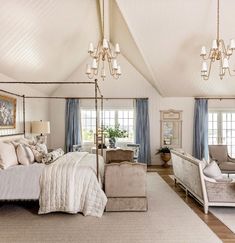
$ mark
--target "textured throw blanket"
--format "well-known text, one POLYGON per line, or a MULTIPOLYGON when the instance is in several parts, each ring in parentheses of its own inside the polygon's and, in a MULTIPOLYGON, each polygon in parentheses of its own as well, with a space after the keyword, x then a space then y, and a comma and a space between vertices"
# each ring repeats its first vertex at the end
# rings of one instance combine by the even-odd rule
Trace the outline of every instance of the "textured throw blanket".
MULTIPOLYGON (((82 212, 85 216, 89 215, 94 216, 101 217, 105 208, 107 202, 107 198, 101 187, 101 183, 98 182, 96 174, 96 162, 95 155, 84 152, 73 152, 64 155, 55 162, 45 167, 40 179, 40 183, 41 191, 39 201, 40 207, 39 214, 43 214, 58 211, 73 213, 82 212)), ((100 156, 100 164, 101 178, 103 174, 103 160, 100 156)))

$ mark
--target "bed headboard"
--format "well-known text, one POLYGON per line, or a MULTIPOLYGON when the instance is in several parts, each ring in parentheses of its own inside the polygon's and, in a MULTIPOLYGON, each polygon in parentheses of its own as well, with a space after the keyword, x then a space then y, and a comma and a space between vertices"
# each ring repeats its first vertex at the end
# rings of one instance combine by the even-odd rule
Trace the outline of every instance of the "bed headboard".
POLYGON ((16 134, 18 135, 14 134, 16 135, 2 136, 0 136, 0 142, 9 141, 16 140, 22 138, 24 138, 24 134, 16 134))

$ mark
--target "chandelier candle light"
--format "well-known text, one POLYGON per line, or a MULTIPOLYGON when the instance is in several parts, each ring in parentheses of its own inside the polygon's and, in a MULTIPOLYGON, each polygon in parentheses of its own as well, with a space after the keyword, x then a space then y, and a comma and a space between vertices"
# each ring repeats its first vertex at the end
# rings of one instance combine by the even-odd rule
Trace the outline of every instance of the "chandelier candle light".
POLYGON ((233 39, 230 40, 230 44, 226 47, 225 43, 224 43, 223 39, 220 39, 219 32, 219 4, 220 4, 219 0, 217 0, 217 37, 216 39, 212 41, 212 46, 209 51, 207 56, 206 47, 202 45, 200 57, 201 56, 203 60, 201 72, 201 75, 204 80, 208 80, 209 79, 212 65, 215 61, 219 61, 219 75, 221 80, 225 76, 226 72, 231 76, 234 76, 235 74, 232 74, 233 71, 230 70, 229 64, 229 60, 235 49, 235 40, 233 39), (207 60, 209 61, 209 65, 207 64, 207 60))
POLYGON ((120 53, 120 48, 118 42, 115 46, 114 52, 113 50, 112 50, 110 42, 104 37, 104 21, 105 23, 104 16, 104 0, 103 1, 103 32, 103 36, 102 40, 100 40, 97 47, 95 49, 93 43, 89 43, 88 53, 89 53, 92 60, 91 64, 87 64, 86 69, 86 73, 89 79, 91 79, 95 76, 97 76, 100 74, 101 78, 104 80, 106 76, 105 66, 105 62, 109 63, 108 64, 110 75, 114 77, 116 79, 118 79, 122 73, 121 68, 117 61, 117 57, 120 53))

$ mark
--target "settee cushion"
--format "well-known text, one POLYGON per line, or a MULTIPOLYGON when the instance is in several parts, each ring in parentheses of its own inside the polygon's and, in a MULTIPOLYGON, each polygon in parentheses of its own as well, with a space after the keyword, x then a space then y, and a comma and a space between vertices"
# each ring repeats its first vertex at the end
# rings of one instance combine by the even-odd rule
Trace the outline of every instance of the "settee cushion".
POLYGON ((223 178, 221 171, 219 167, 215 161, 213 161, 205 167, 203 171, 204 175, 205 175, 210 178, 216 179, 216 180, 220 179, 224 179, 223 178))

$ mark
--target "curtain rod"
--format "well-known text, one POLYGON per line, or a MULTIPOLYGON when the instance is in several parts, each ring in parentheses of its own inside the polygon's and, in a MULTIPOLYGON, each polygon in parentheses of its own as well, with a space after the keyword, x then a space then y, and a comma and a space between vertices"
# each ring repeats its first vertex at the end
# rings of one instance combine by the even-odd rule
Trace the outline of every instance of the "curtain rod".
POLYGON ((61 82, 53 81, 46 81, 48 82, 44 81, 20 81, 22 82, 16 81, 0 81, 0 84, 30 84, 34 85, 43 84, 95 84, 95 82, 90 82, 92 81, 86 82, 76 82, 70 81, 66 82, 62 81, 61 82))
POLYGON ((195 97, 195 99, 200 99, 215 100, 224 100, 222 99, 227 100, 234 100, 235 98, 235 97, 195 97))
MULTIPOLYGON (((26 99, 38 99, 36 98, 41 99, 92 99, 92 100, 96 98, 94 97, 70 97, 54 96, 25 96, 26 99)), ((130 99, 128 100, 135 99, 149 99, 147 98, 133 98, 135 97, 130 98, 124 97, 125 98, 117 97, 118 98, 111 97, 107 97, 107 98, 102 96, 101 97, 97 97, 97 99, 101 99, 103 98, 105 100, 125 100, 130 99)))

